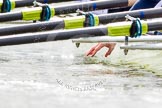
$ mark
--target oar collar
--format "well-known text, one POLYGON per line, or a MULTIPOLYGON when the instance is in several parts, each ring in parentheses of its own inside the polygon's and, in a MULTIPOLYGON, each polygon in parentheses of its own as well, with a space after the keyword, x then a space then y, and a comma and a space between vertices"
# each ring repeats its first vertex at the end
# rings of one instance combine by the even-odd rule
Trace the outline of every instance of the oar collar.
POLYGON ((12 5, 10 0, 3 0, 3 5, 2 3, 1 12, 3 13, 12 11, 11 10, 12 5))
POLYGON ((41 15, 40 19, 41 17, 40 21, 46 21, 50 20, 51 16, 51 10, 49 6, 48 5, 44 5, 43 7, 42 5, 42 11, 41 15))

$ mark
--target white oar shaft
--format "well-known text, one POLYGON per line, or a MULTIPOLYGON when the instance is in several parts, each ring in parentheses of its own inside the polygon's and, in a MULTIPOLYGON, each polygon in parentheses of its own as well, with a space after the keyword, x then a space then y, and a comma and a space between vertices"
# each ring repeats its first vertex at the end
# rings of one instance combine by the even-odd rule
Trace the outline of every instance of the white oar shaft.
MULTIPOLYGON (((88 38, 83 38, 71 40, 75 43, 91 43, 106 42, 125 42, 125 37, 124 36, 122 37, 115 37, 104 36, 100 37, 96 37, 88 38)), ((158 42, 162 42, 162 36, 158 36, 160 35, 156 36, 142 36, 138 38, 129 38, 129 42, 156 42, 154 41, 158 42)))
POLYGON ((134 50, 162 50, 162 44, 145 44, 143 45, 128 45, 120 46, 121 49, 134 50))

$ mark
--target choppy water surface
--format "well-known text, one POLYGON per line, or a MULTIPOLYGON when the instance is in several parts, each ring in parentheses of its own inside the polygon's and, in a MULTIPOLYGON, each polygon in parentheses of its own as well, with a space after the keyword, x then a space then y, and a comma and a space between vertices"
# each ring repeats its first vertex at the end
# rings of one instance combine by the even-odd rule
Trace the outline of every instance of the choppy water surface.
MULTIPOLYGON (((89 57, 85 57, 85 53, 93 44, 81 44, 80 48, 77 49, 70 39, 66 41, 50 42, 46 43, 32 44, 16 46, 4 47, 0 47, 0 108, 46 108, 65 107, 74 108, 76 107, 81 108, 85 107, 90 108, 104 107, 117 108, 141 108, 145 107, 152 108, 161 108, 162 104, 162 70, 161 66, 162 56, 162 51, 130 51, 126 57, 121 50, 117 47, 111 56, 107 58, 102 57, 107 49, 104 49, 100 52, 93 58, 89 57)), ((11 24, 9 23, 3 24, 3 26, 7 26, 11 24)))
POLYGON ((131 56, 131 54, 135 54, 132 50, 128 56, 124 56, 122 51, 117 48, 111 57, 107 58, 101 58, 106 49, 104 49, 93 58, 83 56, 85 52, 89 49, 92 44, 82 44, 78 50, 75 46, 70 40, 66 41, 54 42, 47 43, 24 45, 18 46, 4 47, 0 47, 0 104, 1 108, 7 108, 11 107, 14 108, 19 107, 26 108, 30 107, 33 108, 38 107, 42 108, 46 107, 50 108, 55 107, 75 107, 76 104, 78 108, 79 107, 100 107, 98 106, 106 107, 108 106, 117 108, 134 107, 161 107, 162 103, 162 79, 154 74, 153 74, 151 69, 154 65, 153 62, 157 62, 156 66, 160 69, 157 64, 161 64, 160 58, 161 52, 156 51, 152 52, 137 51, 135 52, 139 54, 136 56, 131 56), (141 65, 139 61, 145 61, 145 64, 141 65), (160 59, 156 60, 156 57, 160 59), (152 59, 153 56, 155 59, 152 59))

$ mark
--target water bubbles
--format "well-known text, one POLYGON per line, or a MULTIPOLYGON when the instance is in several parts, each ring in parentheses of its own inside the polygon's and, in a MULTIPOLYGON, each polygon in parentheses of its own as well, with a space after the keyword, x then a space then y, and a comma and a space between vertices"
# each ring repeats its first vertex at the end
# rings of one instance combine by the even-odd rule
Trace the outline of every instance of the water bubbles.
POLYGON ((75 58, 73 54, 67 54, 69 55, 62 54, 61 57, 63 59, 74 59, 75 58))

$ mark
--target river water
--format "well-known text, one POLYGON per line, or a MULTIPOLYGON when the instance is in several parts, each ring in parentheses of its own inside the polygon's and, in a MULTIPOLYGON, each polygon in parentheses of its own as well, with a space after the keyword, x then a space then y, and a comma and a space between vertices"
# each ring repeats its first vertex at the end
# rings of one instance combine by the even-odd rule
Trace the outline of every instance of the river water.
POLYGON ((150 108, 161 108, 162 104, 162 70, 161 65, 162 57, 162 51, 129 51, 127 56, 124 55, 122 50, 119 49, 119 43, 115 50, 110 57, 106 58, 102 57, 107 49, 103 49, 93 58, 85 56, 85 52, 95 44, 83 44, 78 48, 69 40, 65 41, 61 41, 44 43, 31 44, 15 46, 0 47, 0 108, 53 108, 57 107, 61 108, 65 107, 74 108, 76 107, 81 108, 85 107, 90 108, 106 107, 115 108, 141 108, 145 107, 150 108))

